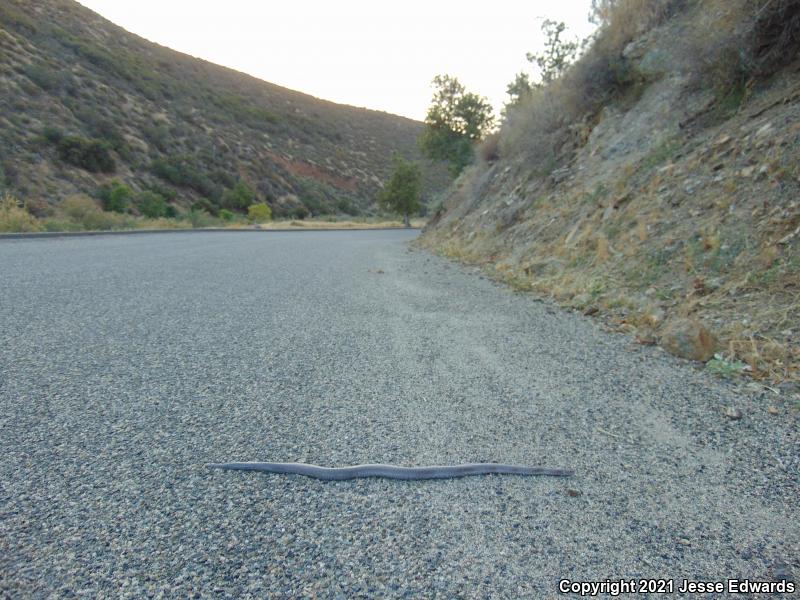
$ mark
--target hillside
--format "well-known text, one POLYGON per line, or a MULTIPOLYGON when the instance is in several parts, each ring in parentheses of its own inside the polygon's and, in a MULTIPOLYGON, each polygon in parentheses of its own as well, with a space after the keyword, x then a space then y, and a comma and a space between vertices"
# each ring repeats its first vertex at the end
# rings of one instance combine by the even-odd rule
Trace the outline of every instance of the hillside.
MULTIPOLYGON (((26 202, 30 211, 43 216, 63 199, 78 192, 97 196, 102 185, 121 180, 138 193, 149 191, 167 199, 179 213, 193 204, 213 213, 226 204, 240 209, 232 192, 240 181, 256 193, 256 199, 271 204, 275 216, 304 216, 308 213, 372 213, 375 194, 389 174, 393 152, 419 160, 416 140, 422 124, 405 118, 319 100, 171 50, 132 35, 71 0, 4 0, 0 5, 0 186, 26 202)), ((426 165, 426 186, 429 195, 448 184, 444 170, 426 165)))
POLYGON ((589 50, 554 85, 534 92, 511 111, 498 137, 480 148, 484 159, 460 176, 424 234, 422 244, 454 258, 481 265, 494 276, 520 289, 551 297, 562 304, 600 317, 613 329, 631 333, 640 344, 660 344, 677 355, 706 362, 709 370, 733 377, 748 374, 796 391, 800 367, 800 198, 800 1, 621 1, 608 3, 612 8, 589 50))

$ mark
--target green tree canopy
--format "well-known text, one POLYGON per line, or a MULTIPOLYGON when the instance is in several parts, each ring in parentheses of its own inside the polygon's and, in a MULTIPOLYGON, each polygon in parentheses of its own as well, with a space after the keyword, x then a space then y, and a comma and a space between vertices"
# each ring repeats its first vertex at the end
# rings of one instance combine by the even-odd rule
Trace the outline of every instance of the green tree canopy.
POLYGON ((166 216, 168 207, 163 197, 156 193, 151 191, 145 191, 140 194, 137 199, 137 204, 139 212, 143 215, 150 218, 158 218, 166 216))
POLYGON ((122 213, 124 213, 127 209, 133 196, 133 191, 126 185, 119 183, 117 183, 109 193, 107 210, 122 213))
POLYGON ((272 220, 272 211, 270 206, 265 203, 256 203, 258 204, 253 204, 248 207, 248 218, 252 221, 258 223, 272 220))
POLYGON ((236 210, 244 210, 254 203, 256 198, 256 192, 245 182, 240 180, 236 184, 233 189, 226 192, 223 196, 222 205, 226 208, 236 210))
POLYGON ((421 207, 421 196, 422 174, 418 164, 407 161, 396 155, 394 169, 386 185, 379 195, 378 200, 381 206, 396 213, 403 215, 405 227, 410 227, 410 215, 419 211, 421 207))
POLYGON ((434 96, 425 121, 425 129, 419 140, 421 149, 426 156, 435 160, 444 160, 449 162, 453 174, 458 175, 473 159, 472 146, 486 135, 492 127, 494 120, 491 106, 486 98, 467 92, 457 78, 445 74, 434 78, 433 82, 435 89, 434 96))
POLYGON ((515 77, 514 81, 507 85, 506 93, 510 96, 509 104, 514 104, 532 92, 534 86, 528 74, 524 72, 519 72, 515 77))
MULTIPOLYGON (((561 39, 567 27, 563 22, 545 20, 540 27, 546 38, 542 53, 526 53, 527 60, 537 66, 539 78, 536 82, 525 72, 521 72, 516 75, 514 81, 508 84, 506 91, 510 100, 503 107, 502 116, 506 117, 509 109, 518 105, 533 94, 535 90, 544 88, 560 78, 575 59, 579 50, 582 46, 576 39, 568 40, 561 39)), ((593 0, 593 15, 598 15, 605 10, 604 6, 612 4, 617 0, 593 0)), ((584 46, 588 41, 584 40, 584 46)))

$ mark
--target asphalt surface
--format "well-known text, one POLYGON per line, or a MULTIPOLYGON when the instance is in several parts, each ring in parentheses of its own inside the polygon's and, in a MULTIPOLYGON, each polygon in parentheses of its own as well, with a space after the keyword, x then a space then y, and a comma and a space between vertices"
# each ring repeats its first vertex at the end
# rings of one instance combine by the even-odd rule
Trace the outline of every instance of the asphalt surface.
POLYGON ((592 581, 622 578, 729 579, 766 580, 797 575, 800 537, 797 414, 791 401, 767 390, 742 392, 655 348, 638 347, 622 336, 607 333, 593 320, 510 291, 468 270, 409 247, 412 231, 246 234, 214 233, 0 241, 0 595, 16 597, 504 598, 555 597, 559 580, 592 581), (469 462, 503 462, 576 469, 572 479, 491 475, 453 480, 408 482, 373 479, 342 482, 207 469, 205 463, 249 460, 310 462, 331 467, 379 461, 407 466, 469 462), (743 412, 740 421, 723 416, 729 406, 743 412))

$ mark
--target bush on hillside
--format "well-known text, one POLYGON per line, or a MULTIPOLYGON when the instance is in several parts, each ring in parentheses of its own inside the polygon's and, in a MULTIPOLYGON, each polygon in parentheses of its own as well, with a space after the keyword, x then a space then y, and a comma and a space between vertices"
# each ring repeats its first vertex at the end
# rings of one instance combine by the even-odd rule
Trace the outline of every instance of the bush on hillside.
POLYGON ((101 209, 92 198, 83 194, 76 194, 65 199, 59 207, 61 212, 70 219, 76 222, 82 222, 88 215, 101 209))
POLYGON ((746 87, 754 78, 765 77, 796 58, 800 49, 800 0, 711 0, 699 13, 690 33, 686 51, 697 63, 696 76, 699 81, 710 81, 722 102, 730 103, 731 97, 743 99, 746 87))
POLYGON ((56 219, 52 221, 57 229, 53 229, 53 224, 46 224, 48 230, 108 230, 125 228, 132 225, 124 215, 103 211, 95 200, 83 194, 77 194, 64 199, 59 208, 60 212, 69 220, 66 224, 56 219))
POLYGON ((213 226, 214 221, 213 217, 209 213, 204 210, 192 207, 186 216, 193 228, 198 228, 213 226))
POLYGON ((232 190, 228 190, 223 196, 222 205, 226 208, 236 210, 242 210, 246 209, 253 204, 256 196, 254 191, 245 181, 238 181, 232 190))
POLYGON ((210 199, 217 200, 221 197, 221 189, 204 174, 202 167, 194 164, 192 160, 186 157, 170 157, 166 159, 156 159, 151 164, 151 169, 153 173, 162 179, 176 186, 189 188, 210 199))
POLYGON ((97 140, 83 138, 79 136, 67 136, 59 140, 56 145, 59 156, 65 162, 94 173, 113 173, 116 169, 116 164, 107 143, 97 140))
POLYGON ((303 220, 311 216, 311 211, 304 205, 298 205, 291 211, 291 215, 296 219, 303 220))
POLYGON ((195 202, 191 206, 191 210, 198 211, 202 211, 207 213, 212 216, 217 216, 219 212, 219 208, 208 200, 204 198, 202 198, 195 202))
POLYGON ((37 219, 26 210, 17 199, 7 194, 0 199, 0 232, 7 233, 19 233, 40 231, 41 227, 37 219))
POLYGON ((52 144, 57 144, 63 139, 64 135, 63 131, 57 127, 49 126, 45 126, 42 131, 43 138, 52 144))
POLYGON ((105 184, 100 187, 96 195, 100 200, 104 210, 113 212, 122 213, 127 212, 134 194, 132 189, 118 180, 109 184, 105 184))
POLYGON ((272 211, 269 205, 262 203, 259 203, 248 206, 248 218, 254 222, 261 222, 270 221, 272 218, 272 211))
POLYGON ((155 219, 167 216, 167 205, 163 197, 152 191, 145 191, 138 195, 136 203, 138 210, 142 215, 149 218, 155 219))
POLYGON ((356 215, 359 213, 358 208, 354 205, 350 199, 346 198, 340 198, 336 204, 336 208, 339 213, 350 215, 356 215))

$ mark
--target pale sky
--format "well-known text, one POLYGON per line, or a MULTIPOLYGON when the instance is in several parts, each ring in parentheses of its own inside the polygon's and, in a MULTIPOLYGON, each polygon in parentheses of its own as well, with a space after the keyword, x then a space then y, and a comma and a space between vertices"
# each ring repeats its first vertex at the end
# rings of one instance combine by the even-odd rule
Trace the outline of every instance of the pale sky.
POLYGON ((506 99, 505 87, 521 69, 534 73, 524 54, 542 49, 541 20, 545 17, 566 22, 573 35, 584 37, 593 30, 588 20, 590 0, 480 0, 407 0, 389 3, 376 0, 79 0, 84 5, 126 29, 161 45, 241 71, 267 81, 332 101, 394 113, 423 120, 432 96, 431 81, 436 74, 448 74, 458 77, 468 90, 488 97, 497 110, 506 99))

